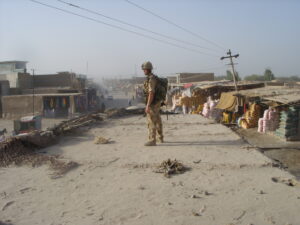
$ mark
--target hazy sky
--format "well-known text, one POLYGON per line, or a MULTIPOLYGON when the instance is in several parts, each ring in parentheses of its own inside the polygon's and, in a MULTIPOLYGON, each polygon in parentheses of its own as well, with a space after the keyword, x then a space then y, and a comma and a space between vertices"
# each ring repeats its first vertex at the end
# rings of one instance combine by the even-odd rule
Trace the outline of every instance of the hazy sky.
POLYGON ((28 0, 0 0, 0 60, 29 60, 28 69, 35 68, 38 73, 44 73, 60 71, 72 71, 80 73, 86 73, 88 64, 88 75, 94 78, 109 77, 125 77, 134 74, 136 69, 138 75, 142 74, 140 67, 143 61, 148 60, 152 61, 157 75, 165 75, 178 72, 214 72, 218 75, 225 74, 227 67, 219 58, 226 54, 226 49, 232 48, 233 53, 239 53, 237 71, 243 76, 255 73, 263 73, 265 68, 270 67, 276 76, 300 75, 300 0, 294 0, 130 0, 136 3, 222 46, 224 50, 189 34, 129 4, 123 0, 64 0, 72 3, 153 31, 208 48, 215 49, 215 51, 205 50, 150 34, 68 6, 61 3, 56 0, 39 0, 39 1, 69 10, 99 20, 116 25, 199 51, 209 53, 215 56, 210 56, 171 46, 81 18, 39 5, 28 0))

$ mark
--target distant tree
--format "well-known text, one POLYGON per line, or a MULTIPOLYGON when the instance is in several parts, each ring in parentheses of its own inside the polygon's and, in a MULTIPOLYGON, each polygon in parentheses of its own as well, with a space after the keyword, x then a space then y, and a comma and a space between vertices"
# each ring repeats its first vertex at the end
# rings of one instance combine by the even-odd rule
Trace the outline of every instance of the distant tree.
POLYGON ((291 76, 288 78, 292 81, 300 81, 300 76, 293 75, 295 76, 291 76))
POLYGON ((251 75, 247 76, 243 79, 245 80, 250 81, 264 81, 265 79, 265 77, 261 75, 253 74, 251 75))
POLYGON ((264 77, 266 81, 271 81, 275 79, 275 77, 271 70, 272 69, 266 69, 264 73, 264 77))
POLYGON ((227 78, 227 76, 223 75, 219 76, 215 76, 214 79, 215 81, 226 80, 227 78))
MULTIPOLYGON (((233 81, 233 73, 229 70, 227 70, 226 73, 226 79, 229 80, 233 81)), ((239 76, 238 72, 236 72, 236 80, 239 81, 241 80, 239 76)))
POLYGON ((241 81, 241 79, 238 72, 235 72, 236 74, 237 81, 241 81))
POLYGON ((226 79, 229 80, 233 81, 233 79, 232 72, 228 70, 226 72, 226 79))
POLYGON ((294 81, 299 82, 300 80, 300 76, 293 75, 295 76, 285 77, 276 77, 276 79, 282 81, 287 81, 285 82, 290 81, 294 81))

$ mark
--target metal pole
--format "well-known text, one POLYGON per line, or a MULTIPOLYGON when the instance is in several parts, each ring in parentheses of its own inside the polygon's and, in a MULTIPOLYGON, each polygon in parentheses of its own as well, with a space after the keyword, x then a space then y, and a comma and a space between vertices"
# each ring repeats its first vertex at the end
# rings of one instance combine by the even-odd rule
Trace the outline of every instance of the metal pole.
POLYGON ((231 51, 230 48, 227 54, 230 56, 230 62, 232 63, 230 63, 232 67, 233 74, 233 78, 235 87, 235 91, 238 91, 237 83, 236 79, 236 75, 234 67, 234 64, 232 58, 233 58, 231 54, 231 51))
POLYGON ((32 75, 33 75, 32 80, 32 84, 33 90, 32 95, 33 103, 32 105, 33 109, 32 107, 33 117, 35 114, 35 104, 34 99, 35 101, 35 96, 34 81, 34 69, 32 69, 32 75))
POLYGON ((234 55, 232 56, 230 48, 229 51, 227 53, 228 56, 221 57, 221 61, 222 60, 229 58, 230 59, 230 63, 227 65, 231 65, 232 67, 233 79, 235 87, 235 91, 238 92, 237 82, 236 77, 237 79, 236 73, 234 67, 233 59, 231 58, 235 58, 239 57, 239 54, 234 55))

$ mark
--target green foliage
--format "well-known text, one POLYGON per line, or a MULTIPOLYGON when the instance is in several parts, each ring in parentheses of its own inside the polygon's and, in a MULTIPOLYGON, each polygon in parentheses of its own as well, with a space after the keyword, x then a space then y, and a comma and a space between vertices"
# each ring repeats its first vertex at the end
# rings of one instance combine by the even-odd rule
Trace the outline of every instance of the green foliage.
POLYGON ((214 79, 215 81, 226 80, 227 78, 227 76, 215 76, 214 79))
MULTIPOLYGON (((233 77, 233 73, 231 71, 227 70, 226 73, 226 79, 229 80, 233 81, 234 80, 233 77)), ((241 80, 239 76, 238 72, 236 72, 236 80, 239 81, 241 80)))
POLYGON ((275 77, 271 70, 272 69, 266 69, 264 73, 264 80, 267 81, 271 81, 275 79, 275 77))
POLYGON ((299 82, 300 80, 300 76, 299 76, 293 75, 295 76, 285 77, 277 77, 276 79, 280 81, 294 81, 299 82))
POLYGON ((244 80, 249 81, 265 81, 265 77, 261 75, 253 74, 252 75, 246 76, 244 79, 244 80))

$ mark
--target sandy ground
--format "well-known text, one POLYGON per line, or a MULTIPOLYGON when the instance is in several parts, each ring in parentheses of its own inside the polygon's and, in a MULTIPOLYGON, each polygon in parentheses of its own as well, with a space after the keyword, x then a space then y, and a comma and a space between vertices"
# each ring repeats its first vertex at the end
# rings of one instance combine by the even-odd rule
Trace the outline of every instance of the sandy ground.
POLYGON ((284 164, 287 168, 289 172, 290 172, 294 175, 300 180, 300 141, 286 141, 278 137, 271 133, 264 134, 262 133, 258 133, 256 128, 247 129, 243 129, 240 128, 235 131, 242 136, 250 145, 258 147, 264 152, 264 154, 273 159, 279 161, 284 164))
POLYGON ((265 133, 267 134, 257 132, 257 128, 245 129, 239 128, 235 130, 246 139, 245 140, 253 146, 256 146, 260 148, 270 148, 268 149, 277 148, 285 148, 287 149, 300 148, 300 141, 287 141, 271 133, 265 133))
POLYGON ((78 168, 71 171, 61 178, 51 179, 51 172, 46 165, 38 168, 22 167, 0 168, 0 221, 10 220, 13 225, 32 225, 36 224, 53 225, 65 224, 80 225, 110 224, 176 225, 273 225, 300 225, 300 186, 292 187, 280 182, 281 179, 294 178, 289 173, 271 166, 271 160, 253 148, 249 148, 237 135, 227 128, 196 115, 169 116, 168 122, 164 115, 166 143, 153 147, 143 147, 147 134, 144 118, 139 116, 108 121, 79 135, 65 138, 58 144, 43 150, 51 154, 59 154, 66 159, 73 160, 81 164, 78 168), (175 158, 192 169, 180 175, 167 178, 161 174, 153 172, 155 165, 168 158, 175 158), (95 136, 111 138, 113 143, 105 145, 95 145, 93 141, 95 136), (280 177, 277 183, 272 181, 272 177, 280 177))

